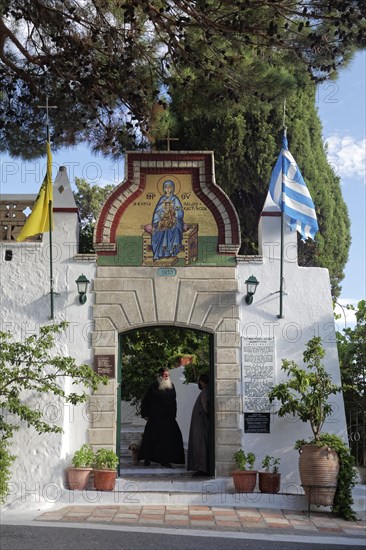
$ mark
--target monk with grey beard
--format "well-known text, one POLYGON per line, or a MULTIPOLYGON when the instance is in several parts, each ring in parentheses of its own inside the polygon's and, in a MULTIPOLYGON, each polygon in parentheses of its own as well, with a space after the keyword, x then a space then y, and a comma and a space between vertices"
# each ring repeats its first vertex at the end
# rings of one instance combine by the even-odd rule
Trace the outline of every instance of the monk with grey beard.
POLYGON ((173 384, 170 378, 170 376, 169 371, 164 371, 161 375, 159 374, 157 379, 158 381, 159 390, 173 389, 173 384))
POLYGON ((172 463, 177 464, 184 464, 185 460, 182 435, 176 419, 177 408, 175 387, 170 378, 170 374, 168 369, 163 368, 159 370, 157 381, 151 384, 145 396, 142 401, 141 410, 141 416, 147 420, 138 456, 138 460, 144 459, 145 466, 149 466, 151 462, 156 462, 167 468, 172 468, 172 463))

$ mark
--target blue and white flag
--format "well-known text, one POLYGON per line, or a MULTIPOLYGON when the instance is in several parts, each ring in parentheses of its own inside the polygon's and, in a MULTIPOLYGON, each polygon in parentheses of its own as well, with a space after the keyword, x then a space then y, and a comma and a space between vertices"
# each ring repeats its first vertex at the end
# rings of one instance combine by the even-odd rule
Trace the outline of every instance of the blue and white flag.
POLYGON ((292 232, 296 230, 301 234, 303 242, 309 237, 313 239, 318 230, 318 226, 314 204, 311 197, 305 182, 295 161, 288 149, 288 143, 285 135, 283 138, 283 146, 271 175, 269 190, 270 195, 273 201, 278 207, 287 217, 287 222, 292 232))

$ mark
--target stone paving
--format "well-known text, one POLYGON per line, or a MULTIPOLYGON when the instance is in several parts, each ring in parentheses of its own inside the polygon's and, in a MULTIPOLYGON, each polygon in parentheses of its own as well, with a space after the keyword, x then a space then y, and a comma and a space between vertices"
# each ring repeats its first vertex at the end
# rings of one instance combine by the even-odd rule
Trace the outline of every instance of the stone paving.
POLYGON ((362 537, 366 540, 365 520, 348 521, 329 513, 311 512, 310 516, 304 511, 269 509, 206 506, 158 505, 109 505, 101 506, 71 505, 56 510, 45 512, 37 517, 35 521, 102 523, 102 524, 156 526, 174 528, 180 528, 239 531, 244 532, 286 532, 290 534, 348 536, 362 537))

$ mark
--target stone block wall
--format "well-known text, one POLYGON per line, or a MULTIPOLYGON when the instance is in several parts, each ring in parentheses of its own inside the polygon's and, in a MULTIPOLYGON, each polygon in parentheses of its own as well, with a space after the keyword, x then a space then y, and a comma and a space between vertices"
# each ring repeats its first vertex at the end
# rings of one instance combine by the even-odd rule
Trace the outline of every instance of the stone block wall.
MULTIPOLYGON (((232 456, 241 443, 241 433, 239 426, 240 398, 237 394, 237 387, 240 380, 240 357, 239 312, 237 302, 238 284, 235 267, 213 267, 177 268, 175 277, 159 276, 156 267, 98 267, 94 282, 95 302, 93 313, 96 328, 93 337, 94 354, 113 355, 118 366, 118 334, 131 329, 150 326, 169 325, 202 330, 214 334, 215 342, 214 367, 215 415, 215 475, 229 475, 233 465, 232 456)), ((92 422, 89 432, 89 441, 96 448, 103 446, 116 448, 117 380, 112 378, 108 386, 102 388, 91 397, 92 422)))

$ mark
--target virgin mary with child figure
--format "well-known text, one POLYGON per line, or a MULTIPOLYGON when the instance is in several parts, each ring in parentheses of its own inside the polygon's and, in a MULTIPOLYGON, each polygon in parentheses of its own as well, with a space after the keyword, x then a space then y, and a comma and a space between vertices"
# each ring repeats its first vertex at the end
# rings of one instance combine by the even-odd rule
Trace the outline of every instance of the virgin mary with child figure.
POLYGON ((160 198, 154 210, 152 222, 152 231, 151 244, 153 252, 153 259, 156 260, 178 255, 182 248, 183 224, 184 211, 181 203, 179 199, 175 194, 175 186, 174 182, 170 180, 166 180, 163 185, 163 194, 160 198))

